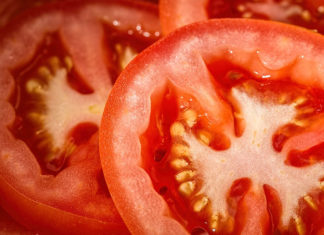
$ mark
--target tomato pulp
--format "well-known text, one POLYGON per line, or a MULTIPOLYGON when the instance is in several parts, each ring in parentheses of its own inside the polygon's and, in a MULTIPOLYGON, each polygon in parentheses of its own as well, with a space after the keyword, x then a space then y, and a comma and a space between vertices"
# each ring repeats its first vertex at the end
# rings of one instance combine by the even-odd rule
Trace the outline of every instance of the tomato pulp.
POLYGON ((24 13, 8 24, 1 32, 0 49, 0 108, 1 112, 0 131, 0 204, 17 221, 33 231, 45 233, 76 234, 105 234, 109 233, 124 234, 128 232, 113 204, 104 180, 99 160, 97 131, 105 101, 118 74, 136 54, 159 37, 157 10, 155 5, 138 1, 99 1, 69 1, 41 6, 24 13))
POLYGON ((182 28, 166 37, 136 57, 121 74, 107 101, 100 130, 100 155, 106 180, 117 208, 131 232, 135 234, 198 234, 207 232, 213 234, 323 234, 323 212, 324 202, 323 181, 324 177, 323 148, 323 112, 324 92, 323 67, 324 38, 308 30, 276 22, 239 19, 223 19, 193 24, 182 28))
POLYGON ((168 33, 177 28, 190 23, 212 18, 251 18, 278 21, 286 23, 298 25, 315 31, 324 34, 324 2, 320 0, 257 0, 259 1, 251 0, 160 0, 160 7, 161 23, 163 32, 168 33))

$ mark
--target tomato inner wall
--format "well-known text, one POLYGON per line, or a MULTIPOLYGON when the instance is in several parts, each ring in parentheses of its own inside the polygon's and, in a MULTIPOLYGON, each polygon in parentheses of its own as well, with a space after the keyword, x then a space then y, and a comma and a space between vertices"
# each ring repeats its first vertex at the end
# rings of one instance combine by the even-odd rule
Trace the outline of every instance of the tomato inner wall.
MULTIPOLYGON (((191 202, 187 198, 183 198, 179 193, 177 189, 179 184, 174 179, 176 172, 169 166, 170 150, 172 143, 172 139, 170 135, 170 127, 178 118, 183 109, 192 108, 196 110, 203 117, 204 110, 200 107, 199 100, 194 99, 190 94, 187 94, 171 84, 168 84, 163 91, 159 91, 154 93, 151 98, 152 103, 150 123, 146 131, 140 138, 142 146, 143 165, 145 169, 151 177, 155 190, 163 197, 170 207, 172 216, 182 223, 187 229, 193 233, 204 231, 214 232, 208 228, 204 213, 198 215, 190 209, 191 202), (188 107, 183 107, 182 103, 183 98, 187 101, 188 107)), ((316 115, 323 112, 323 92, 315 89, 309 88, 290 82, 288 78, 284 78, 280 81, 262 81, 254 77, 246 71, 226 61, 222 60, 209 64, 208 67, 214 78, 213 83, 215 87, 215 91, 232 107, 233 112, 240 110, 231 103, 229 93, 232 87, 249 86, 252 90, 253 95, 261 98, 266 96, 270 102, 278 102, 278 97, 285 95, 287 103, 290 103, 299 96, 305 96, 309 100, 299 108, 312 107, 316 107, 314 112, 310 115, 316 115)), ((242 199, 250 187, 249 179, 237 179, 229 190, 227 201, 230 215, 234 217, 238 222, 240 214, 237 209, 242 199)), ((272 224, 271 231, 278 231, 279 222, 278 218, 281 213, 281 205, 278 197, 271 187, 265 187, 265 192, 268 202, 268 210, 271 215, 272 224)), ((217 127, 208 121, 201 118, 191 130, 191 134, 195 134, 197 129, 205 127, 214 135, 218 136, 221 144, 217 147, 209 146, 216 151, 220 151, 231 147, 226 141, 226 137, 217 131, 217 127)), ((274 133, 274 136, 279 135, 281 130, 285 130, 288 138, 302 131, 302 130, 296 127, 283 127, 279 128, 279 133, 274 133)), ((320 152, 324 150, 324 144, 320 143, 315 149, 307 150, 318 155, 317 161, 324 160, 320 152)), ((282 144, 278 138, 273 138, 273 149, 280 152, 282 148, 275 148, 282 144)), ((240 231, 240 224, 236 223, 236 228, 231 232, 221 231, 221 233, 234 234, 240 231)), ((306 221, 306 227, 312 227, 312 221, 306 221)), ((295 227, 292 223, 288 230, 295 231, 295 227)), ((198 180, 198 188, 205 182, 198 180)), ((303 216, 306 212, 301 209, 299 213, 303 216)), ((303 156, 309 153, 306 151, 299 155, 303 156)), ((292 164, 295 168, 301 166, 292 164)), ((234 121, 233 125, 237 125, 234 121)), ((291 154, 295 154, 292 150, 291 154)))
POLYGON ((207 12, 210 18, 251 18, 269 20, 279 21, 300 26, 317 31, 322 34, 324 33, 324 6, 323 2, 310 1, 288 0, 275 0, 271 1, 267 0, 261 0, 257 1, 251 0, 209 0, 207 7, 207 12))

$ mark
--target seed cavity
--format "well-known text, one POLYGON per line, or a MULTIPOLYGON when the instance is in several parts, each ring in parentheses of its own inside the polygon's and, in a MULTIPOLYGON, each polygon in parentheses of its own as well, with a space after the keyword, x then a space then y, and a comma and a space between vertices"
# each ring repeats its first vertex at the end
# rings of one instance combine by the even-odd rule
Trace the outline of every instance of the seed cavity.
POLYGON ((157 148, 159 149, 155 150, 154 155, 154 160, 155 162, 159 162, 162 161, 162 160, 165 156, 167 152, 166 149, 162 148, 157 148))

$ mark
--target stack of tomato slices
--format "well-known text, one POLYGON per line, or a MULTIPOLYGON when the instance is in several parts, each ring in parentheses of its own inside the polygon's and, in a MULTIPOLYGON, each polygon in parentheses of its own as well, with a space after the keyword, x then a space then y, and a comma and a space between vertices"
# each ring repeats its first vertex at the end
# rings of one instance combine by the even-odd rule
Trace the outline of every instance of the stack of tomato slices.
POLYGON ((324 52, 324 5, 323 1, 263 0, 258 1, 236 0, 171 0, 134 0, 77 0, 24 2, 4 0, 1 6, 0 24, 6 24, 0 32, 0 234, 235 234, 324 234, 324 52), (165 37, 161 39, 160 24, 165 37))

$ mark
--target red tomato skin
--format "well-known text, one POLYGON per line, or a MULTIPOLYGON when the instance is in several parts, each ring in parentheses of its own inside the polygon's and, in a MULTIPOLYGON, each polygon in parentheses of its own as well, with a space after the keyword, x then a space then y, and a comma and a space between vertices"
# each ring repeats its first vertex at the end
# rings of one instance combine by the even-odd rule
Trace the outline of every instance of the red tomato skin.
POLYGON ((130 234, 125 227, 120 221, 110 222, 101 221, 77 215, 42 204, 32 200, 26 197, 17 191, 1 177, 0 180, 0 187, 1 199, 0 204, 2 204, 6 211, 14 217, 16 221, 25 226, 32 231, 37 227, 34 233, 49 234, 103 234, 130 234), (30 227, 31 223, 35 226, 30 227))
MULTIPOLYGON (((189 25, 175 31, 143 52, 123 71, 115 85, 107 101, 100 129, 100 155, 107 183, 116 206, 129 229, 134 234, 151 234, 155 232, 159 234, 188 234, 181 224, 171 216, 170 209, 160 195, 153 189, 151 179, 142 167, 141 150, 139 135, 145 131, 148 125, 150 109, 150 97, 155 90, 158 94, 168 82, 172 82, 182 89, 187 89, 191 92, 201 86, 207 89, 198 78, 206 75, 197 69, 202 61, 206 63, 212 60, 214 50, 220 46, 224 46, 224 50, 228 49, 230 45, 236 48, 246 47, 250 49, 249 45, 255 45, 267 63, 265 75, 272 71, 279 70, 278 74, 273 74, 273 79, 278 80, 286 71, 277 69, 293 64, 294 59, 300 55, 313 59, 319 64, 321 60, 316 52, 324 52, 324 40, 322 36, 297 27, 280 23, 251 20, 233 19, 221 19, 189 25), (274 37, 291 39, 292 44, 286 44, 285 50, 272 43, 274 37), (191 56, 190 63, 182 58, 183 54, 191 56), (306 44, 312 45, 314 50, 308 52, 306 44), (240 41, 238 35, 243 35, 247 41, 240 41), (187 45, 194 49, 194 53, 190 54, 187 45), (191 71, 182 71, 184 65, 191 71), (229 36, 228 32, 236 32, 229 36), (278 55, 278 49, 282 54, 278 55)), ((265 213, 266 209, 265 199, 252 194, 248 194, 245 205, 254 197, 260 207, 260 211, 251 211, 252 218, 258 214, 258 221, 248 221, 255 229, 251 229, 258 234, 268 234, 269 218, 265 213), (265 228, 258 227, 261 223, 265 228)), ((291 79, 295 82, 315 86, 324 87, 324 83, 317 74, 313 79, 305 80, 299 76, 291 79)), ((251 73, 257 71, 258 64, 254 64, 247 68, 251 73)), ((251 230, 243 230, 251 234, 251 230)))

